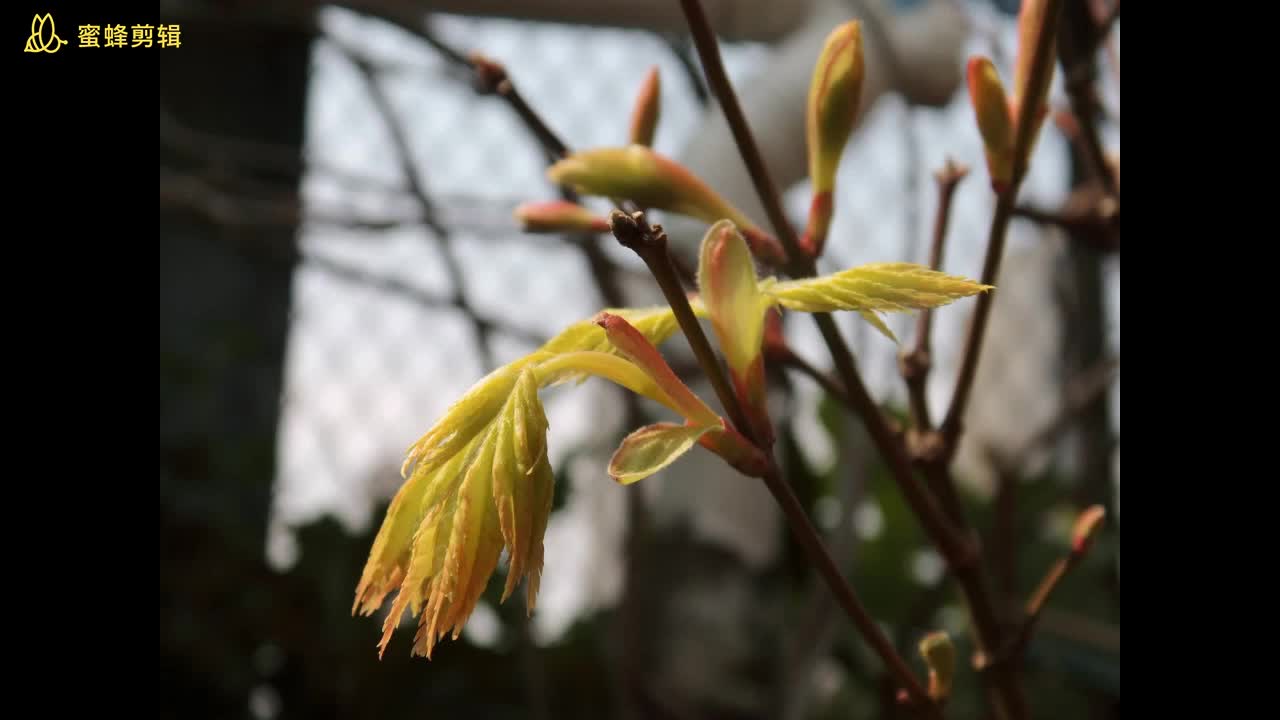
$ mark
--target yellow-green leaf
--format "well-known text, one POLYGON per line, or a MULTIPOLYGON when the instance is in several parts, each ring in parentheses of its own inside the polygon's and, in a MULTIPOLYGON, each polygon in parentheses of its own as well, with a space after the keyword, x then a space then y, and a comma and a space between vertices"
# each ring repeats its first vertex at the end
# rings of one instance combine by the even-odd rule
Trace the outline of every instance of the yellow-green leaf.
POLYGON ((446 456, 439 450, 428 460, 420 460, 388 511, 357 591, 356 606, 366 615, 378 609, 389 590, 400 589, 384 624, 380 648, 384 650, 406 609, 420 618, 413 652, 429 657, 437 641, 449 632, 456 639, 494 571, 504 546, 512 560, 503 600, 521 579, 529 577, 529 607, 534 606, 541 570, 543 537, 550 511, 554 483, 546 448, 547 420, 537 394, 539 387, 537 372, 531 367, 505 368, 515 379, 504 386, 508 394, 483 429, 446 456))
POLYGON ((530 615, 536 607, 544 559, 544 539, 554 499, 554 475, 548 457, 544 454, 528 476, 529 480, 528 507, 532 517, 532 526, 530 530, 530 542, 525 569, 527 577, 526 604, 527 611, 530 615))
POLYGON ((713 425, 700 426, 678 425, 671 423, 658 423, 641 428, 627 436, 613 456, 609 465, 609 475, 622 484, 630 484, 655 474, 669 465, 692 448, 702 436, 717 427, 713 425))
MULTIPOLYGON (((358 586, 352 611, 365 615, 372 614, 382 603, 388 593, 400 586, 409 570, 413 548, 417 542, 414 537, 423 532, 425 518, 453 493, 461 479, 459 470, 466 456, 478 446, 482 438, 477 437, 461 450, 441 463, 419 465, 393 498, 375 540, 358 586)), ((419 569, 428 576, 437 570, 419 569)), ((404 600, 418 602, 415 597, 405 596, 404 600)))
POLYGON ((948 275, 914 263, 876 263, 855 267, 832 275, 784 282, 762 281, 760 290, 775 302, 790 309, 806 312, 858 311, 903 312, 938 307, 994 288, 962 277, 948 275))
POLYGON ((479 382, 448 409, 443 417, 426 433, 409 448, 402 469, 402 475, 406 475, 415 465, 427 465, 452 456, 461 448, 487 427, 506 401, 519 376, 521 366, 513 364, 495 370, 479 382))
MULTIPOLYGON (((537 351, 489 374, 469 390, 408 450, 402 472, 407 478, 393 499, 377 535, 356 590, 352 612, 368 615, 379 609, 390 592, 399 590, 383 625, 380 653, 385 649, 406 610, 420 621, 413 652, 429 657, 437 641, 450 632, 456 638, 479 599, 505 546, 511 560, 503 601, 523 578, 528 578, 528 608, 535 608, 543 560, 543 543, 554 492, 554 477, 546 450, 547 421, 538 397, 539 388, 574 378, 597 374, 678 411, 680 406, 661 389, 648 371, 638 366, 610 341, 604 330, 588 320, 568 328, 537 351)), ((618 309, 618 316, 633 319, 632 331, 643 344, 663 342, 678 327, 669 308, 618 309)), ((706 308, 694 300, 694 311, 705 317, 706 308)))
MULTIPOLYGON (((579 351, 616 352, 603 329, 592 318, 574 323, 542 346, 538 352, 556 354, 579 351)), ((610 309, 604 311, 624 318, 654 345, 661 345, 679 328, 674 313, 668 305, 659 307, 610 309)), ((695 313, 706 310, 699 305, 695 305, 695 313)))
POLYGON ((528 567, 535 503, 530 502, 532 495, 529 480, 546 459, 546 438, 548 423, 538 397, 538 383, 533 373, 524 373, 509 400, 511 412, 504 412, 499 422, 494 463, 493 499, 497 509, 501 533, 510 555, 510 564, 502 601, 506 600, 528 567))
POLYGON ((542 387, 550 386, 581 377, 597 376, 611 381, 637 394, 651 399, 681 414, 680 405, 668 394, 648 372, 627 358, 616 354, 596 351, 579 351, 550 356, 537 363, 536 368, 542 387))

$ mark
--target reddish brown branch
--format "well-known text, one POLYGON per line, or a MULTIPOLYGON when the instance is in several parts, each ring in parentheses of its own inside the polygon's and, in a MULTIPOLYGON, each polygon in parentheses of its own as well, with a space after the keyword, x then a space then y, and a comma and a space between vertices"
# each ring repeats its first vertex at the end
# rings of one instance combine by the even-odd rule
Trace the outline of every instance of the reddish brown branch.
MULTIPOLYGON (((1036 103, 1027 102, 1020 105, 1016 124, 1017 130, 1014 146, 1014 157, 1019 160, 1009 189, 998 195, 997 204, 988 239, 988 245, 980 282, 990 285, 995 285, 1003 255, 1008 226, 1013 212, 1016 196, 1024 176, 1033 134, 1039 128, 1034 116, 1038 110, 1036 103)), ((947 447, 953 451, 956 445, 981 354, 986 327, 995 293, 983 293, 978 298, 973 318, 966 339, 954 395, 942 427, 947 447)), ((1031 77, 1047 76, 1052 70, 1052 51, 1062 13, 1063 0, 1047 0, 1044 23, 1037 35, 1035 54, 1030 72, 1031 77)))
POLYGON ((614 234, 622 245, 636 252, 649 268, 672 309, 701 366, 736 429, 769 456, 769 470, 761 477, 782 510, 795 537, 808 554, 841 606, 865 639, 927 716, 941 720, 940 713, 917 678, 850 587, 788 483, 783 480, 770 450, 761 445, 745 415, 717 356, 691 307, 674 269, 670 263, 666 237, 661 228, 647 223, 642 212, 627 214, 616 211, 611 216, 614 234))
MULTIPOLYGON (((968 601, 981 648, 990 653, 1001 646, 1001 629, 995 618, 992 601, 980 567, 973 537, 958 530, 915 475, 902 438, 895 434, 867 391, 848 348, 829 314, 814 314, 815 321, 832 355, 837 371, 846 388, 850 407, 861 416, 875 445, 887 463, 909 506, 954 572, 968 601)), ((681 0, 710 85, 717 96, 757 192, 791 261, 786 271, 794 277, 809 277, 814 273, 814 261, 798 251, 794 230, 786 220, 778 193, 767 172, 720 59, 716 40, 698 0, 681 0)), ((1028 717, 1021 691, 1012 675, 999 672, 990 678, 997 698, 998 715, 1019 720, 1028 717)), ((1056 26, 1058 3, 1051 2, 1050 21, 1043 30, 1040 45, 1046 50, 1037 54, 1033 77, 1049 68, 1048 40, 1056 26)), ((1006 206, 993 225, 993 237, 999 237, 991 250, 998 259, 1012 208, 1012 193, 1007 194, 1006 206)), ((1029 148, 1030 134, 1020 131, 1016 147, 1029 148)), ((1015 186, 1025 169, 1019 168, 1015 176, 1015 186)), ((989 275, 999 268, 989 260, 989 275)), ((985 310, 980 310, 980 325, 985 325, 985 310)), ((1025 104, 1023 114, 1028 115, 1032 104, 1025 104)), ((989 305, 990 293, 979 298, 989 305)), ((981 326, 973 337, 981 339, 981 326)), ((976 363, 976 353, 969 363, 976 363)))

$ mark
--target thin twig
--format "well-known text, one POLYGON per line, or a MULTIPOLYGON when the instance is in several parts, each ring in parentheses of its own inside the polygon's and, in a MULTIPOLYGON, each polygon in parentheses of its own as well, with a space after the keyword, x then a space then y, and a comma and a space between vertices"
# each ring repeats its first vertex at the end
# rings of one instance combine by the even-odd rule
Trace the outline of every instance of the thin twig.
MULTIPOLYGON (((913 349, 903 354, 900 360, 900 370, 908 387, 910 407, 914 429, 921 433, 933 430, 927 400, 927 380, 932 365, 931 340, 932 310, 926 307, 918 316, 915 343, 913 349)), ((928 266, 935 271, 941 269, 944 246, 948 228, 954 194, 959 183, 968 174, 968 167, 958 165, 948 158, 943 168, 934 174, 938 190, 938 202, 928 266)))
MULTIPOLYGON (((1019 478, 1016 473, 1002 469, 998 472, 993 514, 994 518, 989 537, 997 594, 1007 598, 1014 597, 1017 592, 1019 536, 1018 527, 1018 490, 1019 478)), ((1012 617, 1010 605, 1001 608, 1002 618, 1012 617)))
POLYGON ((379 81, 374 67, 356 52, 340 43, 334 43, 360 74, 366 85, 371 99, 385 122, 408 189, 421 207, 425 221, 432 232, 446 273, 451 280, 453 303, 461 308, 465 308, 472 322, 477 352, 484 368, 494 367, 494 357, 486 328, 471 311, 465 296, 464 275, 455 254, 450 233, 435 220, 434 205, 419 175, 419 169, 413 155, 407 132, 389 97, 379 81))
POLYGON ((780 196, 747 124, 741 108, 723 65, 714 33, 699 0, 680 0, 689 25, 708 83, 721 106, 758 195, 785 251, 789 260, 788 273, 794 276, 808 276, 813 274, 812 264, 800 250, 794 230, 788 221, 780 200, 780 196))
POLYGON ((709 90, 703 81, 702 74, 690 52, 693 48, 689 44, 687 37, 662 35, 662 38, 680 65, 685 74, 694 95, 701 106, 706 106, 710 100, 709 90))
POLYGON ((567 146, 524 99, 510 79, 504 66, 477 53, 471 56, 470 61, 476 72, 477 86, 480 92, 496 94, 506 101, 533 135, 552 161, 558 160, 570 153, 567 146))
POLYGON ((772 472, 767 474, 763 479, 783 511, 795 536, 804 548, 835 595, 837 600, 868 643, 885 663, 888 670, 901 685, 918 708, 929 717, 941 719, 941 711, 931 699, 909 666, 857 597, 830 555, 789 484, 781 479, 775 464, 772 472))
POLYGON ((1119 209, 1114 210, 1115 214, 1110 216, 1104 214, 1109 208, 1079 208, 1069 205, 1060 210, 1054 211, 1027 205, 1021 205, 1014 208, 1012 216, 1044 225, 1053 226, 1070 233, 1073 241, 1081 242, 1099 253, 1112 253, 1120 251, 1119 220, 1119 209))
POLYGON ((1036 624, 1050 597, 1066 576, 1080 564, 1092 545, 1092 533, 1101 521, 1103 513, 1101 508, 1096 506, 1083 512, 1081 519, 1090 514, 1093 520, 1092 527, 1086 531, 1080 527, 1082 520, 1078 520, 1072 543, 1070 549, 1052 565, 1031 596, 1026 605, 1022 621, 1001 658, 1007 662, 1019 662, 1024 654, 1036 624))

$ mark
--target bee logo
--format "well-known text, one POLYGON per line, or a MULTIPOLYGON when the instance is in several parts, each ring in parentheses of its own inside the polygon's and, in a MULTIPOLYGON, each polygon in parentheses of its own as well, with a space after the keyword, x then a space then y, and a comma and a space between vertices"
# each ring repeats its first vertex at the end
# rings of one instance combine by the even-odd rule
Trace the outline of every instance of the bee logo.
POLYGON ((42 15, 37 15, 33 17, 31 28, 31 34, 26 43, 24 52, 33 53, 42 52, 51 54, 57 52, 66 42, 57 35, 55 25, 50 13, 42 15), (46 27, 48 34, 46 38, 46 27))

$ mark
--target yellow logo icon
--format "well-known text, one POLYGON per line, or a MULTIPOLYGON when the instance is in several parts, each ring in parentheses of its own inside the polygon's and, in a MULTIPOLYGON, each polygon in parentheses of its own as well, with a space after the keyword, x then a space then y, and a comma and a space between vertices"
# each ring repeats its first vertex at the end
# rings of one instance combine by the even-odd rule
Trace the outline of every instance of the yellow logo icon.
POLYGON ((26 43, 24 52, 34 53, 38 52, 55 53, 67 42, 57 35, 55 25, 50 13, 46 13, 42 16, 38 15, 33 17, 31 28, 31 34, 26 43), (47 27, 48 37, 44 36, 47 27))

